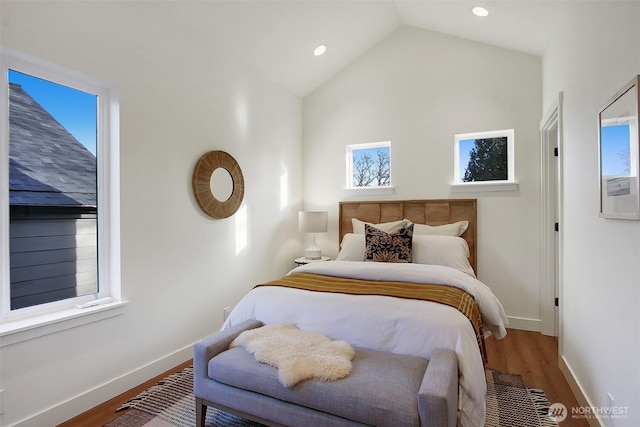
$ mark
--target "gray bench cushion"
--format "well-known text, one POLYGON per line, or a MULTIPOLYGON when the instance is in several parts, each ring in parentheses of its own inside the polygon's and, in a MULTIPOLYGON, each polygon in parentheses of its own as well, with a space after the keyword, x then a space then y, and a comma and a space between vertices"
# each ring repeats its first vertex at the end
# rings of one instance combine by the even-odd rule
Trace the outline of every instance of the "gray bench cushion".
POLYGON ((252 391, 278 399, 332 414, 365 424, 380 426, 420 426, 417 397, 428 362, 424 359, 356 347, 352 373, 344 379, 330 382, 315 380, 305 381, 288 390, 279 382, 276 368, 258 362, 242 348, 238 347, 222 352, 210 360, 208 366, 208 376, 218 382, 246 390, 252 391))

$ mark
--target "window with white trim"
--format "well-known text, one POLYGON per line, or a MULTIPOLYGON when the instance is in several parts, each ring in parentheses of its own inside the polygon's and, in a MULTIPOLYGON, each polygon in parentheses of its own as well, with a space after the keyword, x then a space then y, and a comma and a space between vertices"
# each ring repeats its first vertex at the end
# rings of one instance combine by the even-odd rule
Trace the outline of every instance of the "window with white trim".
POLYGON ((454 159, 454 185, 501 184, 515 184, 514 151, 514 129, 461 134, 455 134, 454 159))
POLYGON ((347 145, 346 174, 346 188, 350 189, 361 188, 370 188, 391 187, 391 163, 390 159, 391 145, 390 141, 368 143, 347 145))
POLYGON ((118 102, 115 89, 97 80, 47 62, 2 47, 2 88, 0 112, 2 123, 0 150, 0 240, 1 291, 0 316, 5 322, 66 310, 75 306, 109 297, 119 299, 120 289, 118 178, 118 102))

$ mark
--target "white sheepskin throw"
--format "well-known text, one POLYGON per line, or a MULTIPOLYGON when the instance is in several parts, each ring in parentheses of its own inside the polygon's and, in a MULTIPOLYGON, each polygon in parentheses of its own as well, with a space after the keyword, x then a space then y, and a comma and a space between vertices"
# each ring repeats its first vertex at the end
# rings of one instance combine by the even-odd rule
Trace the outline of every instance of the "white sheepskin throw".
POLYGON ((244 331, 231 343, 230 347, 243 346, 258 361, 277 368, 280 382, 286 387, 290 388, 304 380, 313 378, 325 381, 337 380, 348 376, 351 371, 354 351, 351 345, 345 341, 333 340, 319 333, 304 331, 292 324, 270 324, 259 328, 244 331))

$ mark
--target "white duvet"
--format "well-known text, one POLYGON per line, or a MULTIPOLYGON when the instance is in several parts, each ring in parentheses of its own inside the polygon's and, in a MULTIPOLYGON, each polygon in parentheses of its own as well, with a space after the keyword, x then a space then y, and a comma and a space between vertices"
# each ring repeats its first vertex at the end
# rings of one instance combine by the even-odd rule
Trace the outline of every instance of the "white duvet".
MULTIPOLYGON (((457 354, 460 374, 460 421, 463 426, 483 426, 486 414, 485 402, 486 384, 483 362, 474 332, 469 320, 455 308, 432 302, 373 295, 353 295, 317 292, 274 286, 261 286, 250 291, 233 309, 222 329, 235 325, 247 319, 256 319, 266 323, 293 323, 301 329, 323 333, 333 339, 345 340, 356 346, 428 358, 436 347, 451 349, 457 354)), ((305 265, 292 270, 289 274, 300 272, 372 280, 389 280, 450 285, 462 288, 474 297, 480 308, 485 329, 500 339, 506 335, 505 326, 508 322, 502 305, 486 285, 471 276, 449 267, 417 264, 402 264, 332 261, 305 265)))

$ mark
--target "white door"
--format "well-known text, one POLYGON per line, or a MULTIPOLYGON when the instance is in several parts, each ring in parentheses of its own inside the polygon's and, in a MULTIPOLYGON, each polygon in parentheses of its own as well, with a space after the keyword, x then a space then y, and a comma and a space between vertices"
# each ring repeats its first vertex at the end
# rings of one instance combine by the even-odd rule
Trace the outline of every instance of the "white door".
POLYGON ((541 247, 541 333, 548 335, 559 336, 561 331, 562 277, 561 271, 562 235, 562 160, 562 93, 560 93, 556 102, 540 123, 541 141, 541 218, 542 224, 541 247))

